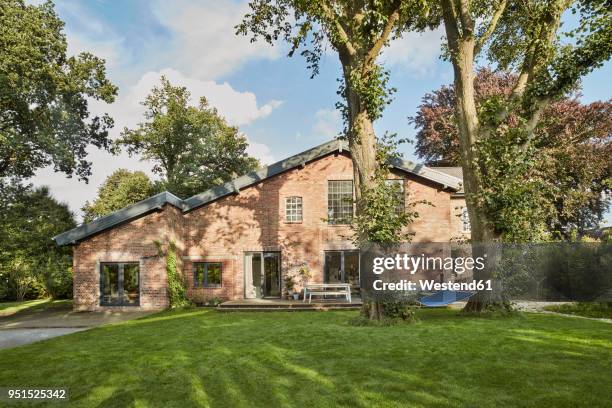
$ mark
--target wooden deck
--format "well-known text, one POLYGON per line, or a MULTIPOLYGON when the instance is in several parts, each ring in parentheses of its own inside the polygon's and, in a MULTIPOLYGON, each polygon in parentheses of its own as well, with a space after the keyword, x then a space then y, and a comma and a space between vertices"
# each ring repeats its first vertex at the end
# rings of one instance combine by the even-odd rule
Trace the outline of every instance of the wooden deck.
POLYGON ((362 307, 362 302, 360 298, 354 297, 351 302, 341 299, 321 299, 313 300, 311 304, 302 300, 289 300, 276 298, 254 299, 247 299, 228 301, 220 304, 217 308, 221 311, 311 311, 334 310, 356 310, 362 307))

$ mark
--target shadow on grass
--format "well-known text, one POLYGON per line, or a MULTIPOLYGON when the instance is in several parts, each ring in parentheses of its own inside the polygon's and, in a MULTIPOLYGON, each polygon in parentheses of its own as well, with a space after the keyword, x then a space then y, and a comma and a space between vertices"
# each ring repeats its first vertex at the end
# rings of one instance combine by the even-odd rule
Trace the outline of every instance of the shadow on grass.
POLYGON ((70 388, 71 404, 78 406, 265 406, 342 406, 359 407, 382 406, 565 406, 577 405, 603 406, 612 383, 608 374, 612 358, 610 330, 603 324, 538 315, 503 319, 458 317, 455 310, 425 310, 419 312, 420 324, 383 327, 352 327, 347 322, 357 312, 288 313, 220 313, 213 310, 188 309, 160 313, 120 324, 91 330, 40 343, 0 352, 0 385, 62 386, 70 388))

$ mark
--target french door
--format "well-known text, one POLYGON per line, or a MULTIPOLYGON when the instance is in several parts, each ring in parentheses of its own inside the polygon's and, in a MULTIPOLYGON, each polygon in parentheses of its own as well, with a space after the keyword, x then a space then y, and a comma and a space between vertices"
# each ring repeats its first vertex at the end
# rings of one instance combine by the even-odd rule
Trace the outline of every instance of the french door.
POLYGON ((359 258, 359 250, 342 250, 340 251, 325 251, 324 279, 326 283, 349 283, 355 288, 360 288, 359 258))
POLYGON ((100 263, 100 304, 104 306, 135 306, 139 305, 139 263, 100 263))
POLYGON ((245 255, 245 291, 244 295, 246 299, 262 298, 267 297, 280 297, 281 292, 280 269, 281 265, 280 258, 280 252, 247 252, 245 255))

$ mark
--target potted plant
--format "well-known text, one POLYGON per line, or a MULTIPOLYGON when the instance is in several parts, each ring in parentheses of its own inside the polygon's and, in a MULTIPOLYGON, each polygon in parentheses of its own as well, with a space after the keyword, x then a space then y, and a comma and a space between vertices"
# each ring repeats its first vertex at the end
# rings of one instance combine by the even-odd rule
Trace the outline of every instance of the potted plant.
MULTIPOLYGON (((284 284, 287 291, 287 293, 289 300, 293 296, 294 299, 297 299, 294 292, 295 285, 295 281, 291 275, 287 275, 284 279, 284 284)), ((299 298, 299 292, 297 295, 298 295, 299 298)))

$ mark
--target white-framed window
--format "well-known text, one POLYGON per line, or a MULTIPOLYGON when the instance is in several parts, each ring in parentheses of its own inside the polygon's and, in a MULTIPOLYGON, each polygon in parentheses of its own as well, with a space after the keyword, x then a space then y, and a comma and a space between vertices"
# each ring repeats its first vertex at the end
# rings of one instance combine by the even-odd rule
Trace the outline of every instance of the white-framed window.
POLYGON ((328 224, 350 224, 353 214, 353 180, 328 180, 328 224))
POLYGON ((399 215, 405 213, 405 204, 404 183, 404 179, 388 179, 384 182, 388 185, 397 185, 397 198, 396 213, 399 215))
POLYGON ((285 199, 285 221, 289 223, 297 223, 302 222, 303 218, 303 202, 302 197, 298 196, 292 196, 285 199))
POLYGON ((467 207, 462 207, 461 212, 461 216, 460 216, 462 224, 462 232, 470 232, 471 230, 469 215, 467 207))

